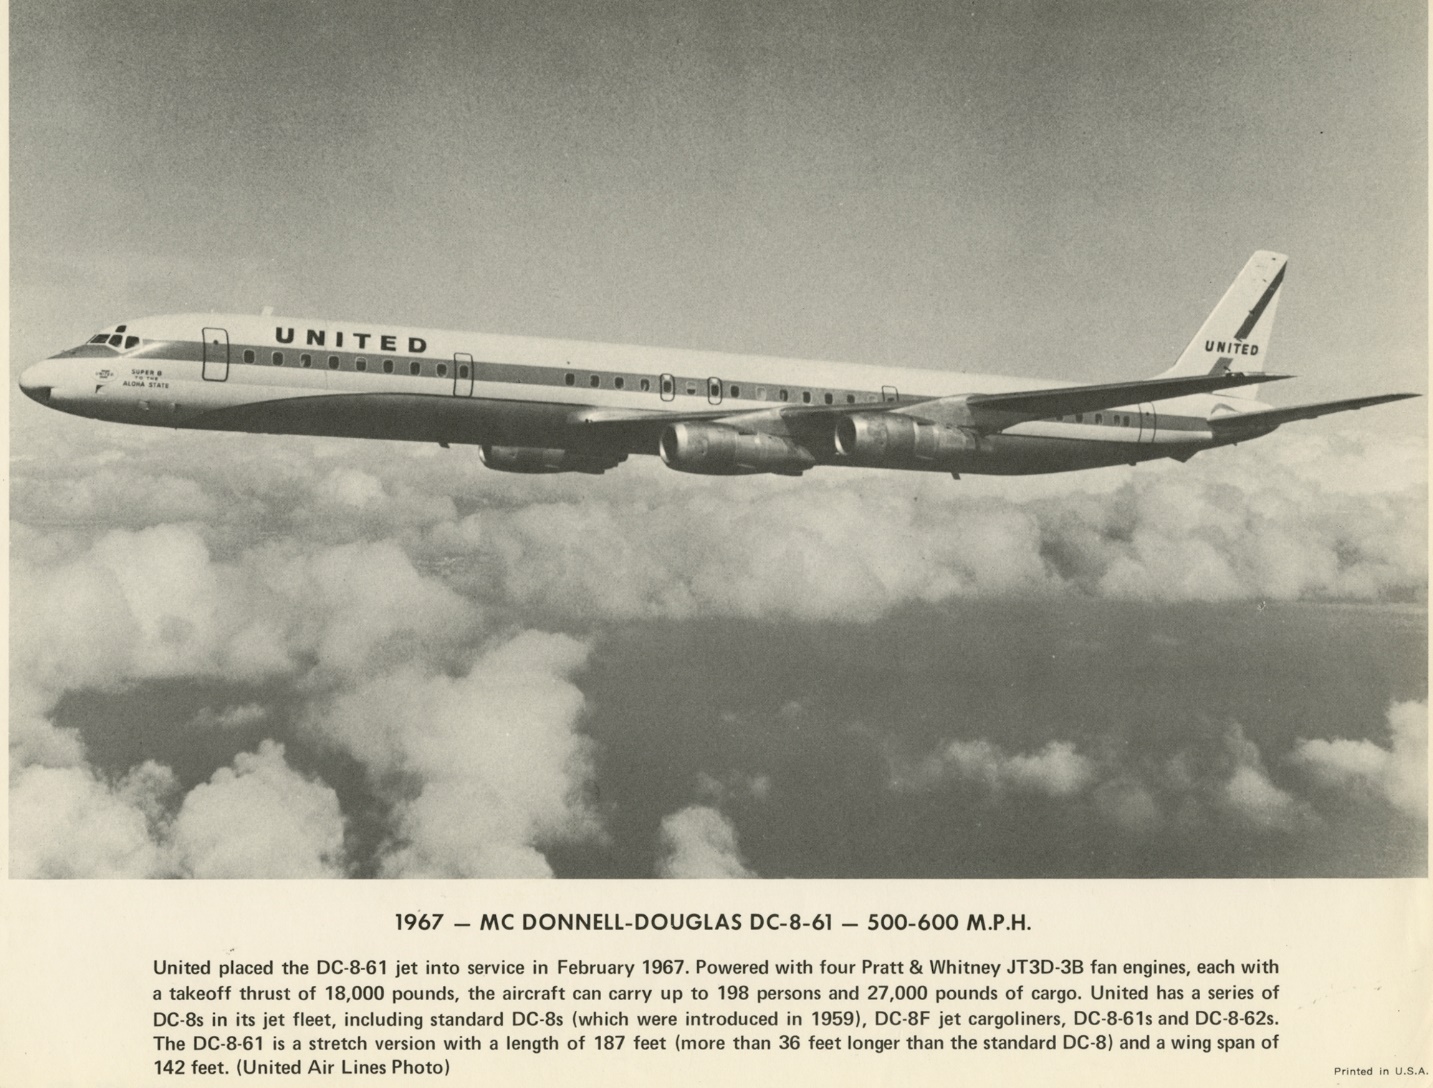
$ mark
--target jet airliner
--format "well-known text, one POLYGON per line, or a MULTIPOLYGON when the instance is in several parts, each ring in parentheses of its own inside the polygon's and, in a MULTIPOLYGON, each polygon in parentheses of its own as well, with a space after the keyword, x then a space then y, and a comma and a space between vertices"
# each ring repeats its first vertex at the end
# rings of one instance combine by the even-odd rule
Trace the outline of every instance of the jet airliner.
POLYGON ((1277 408, 1256 400, 1259 384, 1282 379, 1263 370, 1287 260, 1281 253, 1256 252, 1174 365, 1153 379, 1082 385, 987 375, 251 315, 192 313, 124 321, 24 371, 19 383, 27 396, 54 409, 103 420, 179 428, 392 439, 478 446, 483 463, 502 472, 602 474, 635 454, 656 455, 674 470, 715 475, 770 473, 796 476, 817 465, 843 465, 960 473, 1024 474, 1066 471, 1170 457, 1184 462, 1200 451, 1266 435, 1284 423, 1415 396, 1404 392, 1277 408))

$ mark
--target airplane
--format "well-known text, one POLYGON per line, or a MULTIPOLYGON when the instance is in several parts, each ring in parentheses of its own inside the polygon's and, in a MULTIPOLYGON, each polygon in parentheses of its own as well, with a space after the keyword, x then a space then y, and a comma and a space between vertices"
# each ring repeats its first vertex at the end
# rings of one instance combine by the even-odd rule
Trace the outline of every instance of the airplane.
POLYGON ((1404 399, 1417 394, 1384 394, 1280 408, 1256 400, 1259 385, 1286 377, 1263 372, 1288 257, 1258 250, 1171 368, 1151 379, 1092 384, 707 352, 253 315, 193 313, 127 320, 25 370, 19 381, 24 394, 45 406, 99 420, 178 428, 389 439, 478 446, 481 461, 494 470, 530 474, 606 472, 634 454, 658 455, 672 470, 709 475, 796 474, 824 465, 1006 475, 1059 472, 1164 458, 1186 461, 1198 452, 1266 435, 1287 422, 1404 399))

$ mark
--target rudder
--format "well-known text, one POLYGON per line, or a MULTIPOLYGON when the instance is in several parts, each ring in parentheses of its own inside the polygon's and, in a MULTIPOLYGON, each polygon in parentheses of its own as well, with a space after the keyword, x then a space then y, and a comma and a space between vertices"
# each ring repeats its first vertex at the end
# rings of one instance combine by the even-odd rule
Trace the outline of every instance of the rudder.
MULTIPOLYGON (((1264 370, 1277 305, 1288 261, 1287 255, 1257 250, 1173 366, 1160 377, 1195 376, 1231 371, 1260 372, 1264 370)), ((1222 395, 1256 398, 1259 386, 1253 385, 1231 390, 1222 395)))

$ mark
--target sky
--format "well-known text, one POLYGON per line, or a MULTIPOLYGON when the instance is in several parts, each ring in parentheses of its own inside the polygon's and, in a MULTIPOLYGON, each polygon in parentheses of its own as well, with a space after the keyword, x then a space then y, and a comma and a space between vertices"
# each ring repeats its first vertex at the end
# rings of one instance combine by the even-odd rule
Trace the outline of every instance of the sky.
MULTIPOLYGON (((1426 874, 1426 400, 1317 421, 1193 460, 1022 481, 819 469, 803 479, 699 479, 638 457, 603 478, 504 476, 481 468, 472 449, 149 430, 77 420, 11 397, 11 874, 43 876, 1221 876, 1426 874)), ((46 3, 11 4, 11 352, 14 371, 127 317, 197 309, 289 314, 1097 381, 1153 376, 1170 364, 1255 248, 1292 255, 1269 367, 1300 377, 1269 389, 1274 403, 1427 389, 1427 7, 1415 3, 870 5, 46 3)))

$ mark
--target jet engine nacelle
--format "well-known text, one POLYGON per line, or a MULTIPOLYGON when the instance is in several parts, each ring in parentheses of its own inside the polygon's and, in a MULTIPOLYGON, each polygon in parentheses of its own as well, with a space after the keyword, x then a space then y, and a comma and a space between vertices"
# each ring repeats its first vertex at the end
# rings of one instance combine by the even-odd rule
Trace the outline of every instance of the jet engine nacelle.
POLYGON ((785 438, 763 433, 743 434, 728 426, 703 423, 678 423, 667 426, 659 442, 660 456, 667 466, 676 470, 698 474, 725 475, 768 473, 798 475, 815 464, 815 458, 808 450, 785 438))
POLYGON ((626 454, 603 454, 572 450, 530 447, 511 447, 483 445, 479 447, 480 459, 486 467, 499 471, 526 474, 547 474, 574 472, 596 475, 601 474, 625 460, 626 454))
POLYGON ((973 451, 977 448, 975 440, 966 432, 939 424, 916 420, 907 416, 887 413, 845 415, 837 423, 834 436, 836 450, 855 464, 872 467, 941 467, 959 455, 973 451))

